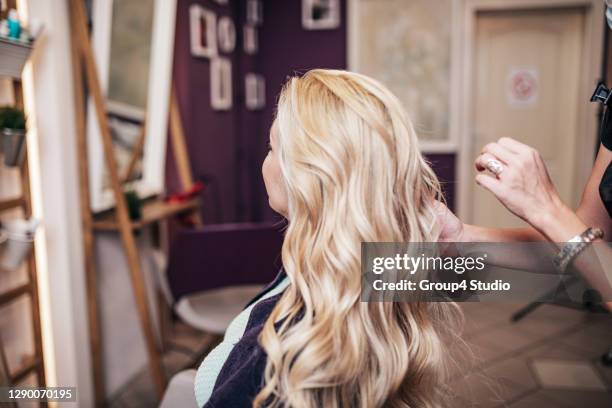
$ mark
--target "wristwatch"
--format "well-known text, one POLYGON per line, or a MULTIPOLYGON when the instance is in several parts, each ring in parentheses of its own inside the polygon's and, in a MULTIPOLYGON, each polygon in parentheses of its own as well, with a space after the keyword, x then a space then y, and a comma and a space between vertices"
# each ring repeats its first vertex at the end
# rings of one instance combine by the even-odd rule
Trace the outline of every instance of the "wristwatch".
POLYGON ((573 237, 569 240, 567 242, 553 260, 553 263, 556 269, 560 272, 564 272, 573 259, 581 252, 592 242, 603 237, 603 231, 598 228, 593 228, 589 227, 582 233, 573 237))

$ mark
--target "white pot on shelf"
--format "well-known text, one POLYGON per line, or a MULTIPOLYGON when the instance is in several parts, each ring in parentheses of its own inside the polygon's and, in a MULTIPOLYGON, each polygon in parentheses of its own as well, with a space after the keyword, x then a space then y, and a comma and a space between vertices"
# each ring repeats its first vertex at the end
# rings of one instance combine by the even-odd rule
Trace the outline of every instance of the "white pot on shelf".
POLYGON ((28 256, 33 245, 34 233, 39 223, 40 222, 33 218, 29 220, 17 219, 4 222, 0 231, 0 269, 13 270, 17 269, 28 256))
POLYGON ((4 38, 0 38, 0 76, 8 76, 16 79, 20 79, 22 70, 32 50, 32 45, 21 41, 4 38))
POLYGON ((23 160, 25 151, 26 131, 21 129, 10 129, 6 128, 2 130, 2 150, 4 154, 4 162, 6 166, 12 167, 16 167, 20 166, 23 160))

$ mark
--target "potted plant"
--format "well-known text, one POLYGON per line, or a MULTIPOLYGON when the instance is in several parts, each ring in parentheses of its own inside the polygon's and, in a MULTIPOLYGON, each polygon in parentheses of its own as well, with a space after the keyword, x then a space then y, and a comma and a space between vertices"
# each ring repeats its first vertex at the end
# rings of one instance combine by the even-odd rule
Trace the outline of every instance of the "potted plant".
POLYGON ((24 157, 26 132, 26 117, 22 110, 12 107, 0 107, 0 134, 2 138, 2 149, 4 152, 5 165, 12 167, 20 166, 24 157))
POLYGON ((133 184, 128 182, 123 184, 123 189, 126 202, 130 219, 134 221, 140 220, 142 216, 142 203, 138 194, 133 184))

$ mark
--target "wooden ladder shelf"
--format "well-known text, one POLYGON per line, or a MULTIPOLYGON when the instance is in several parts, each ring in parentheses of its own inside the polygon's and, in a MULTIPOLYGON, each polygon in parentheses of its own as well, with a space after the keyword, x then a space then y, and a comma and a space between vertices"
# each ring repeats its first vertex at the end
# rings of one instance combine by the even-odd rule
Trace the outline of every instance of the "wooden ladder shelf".
MULTIPOLYGON (((33 247, 25 262, 28 272, 28 281, 7 291, 0 293, 0 307, 4 307, 16 301, 23 296, 29 296, 31 303, 33 332, 34 336, 34 354, 26 358, 18 368, 9 374, 8 382, 13 385, 20 383, 31 373, 35 373, 40 387, 45 386, 45 374, 44 367, 41 324, 35 255, 35 251, 33 247)), ((14 197, 0 199, 0 213, 21 208, 24 218, 30 218, 32 214, 28 166, 28 153, 26 145, 25 158, 19 170, 21 189, 21 195, 14 197)), ((21 94, 21 85, 19 80, 14 80, 13 84, 16 106, 23 110, 23 102, 21 94)), ((0 338, 0 360, 4 360, 4 348, 0 338)), ((8 371, 8 367, 0 367, 0 370, 8 371)), ((0 273, 4 272, 0 267, 0 273)))

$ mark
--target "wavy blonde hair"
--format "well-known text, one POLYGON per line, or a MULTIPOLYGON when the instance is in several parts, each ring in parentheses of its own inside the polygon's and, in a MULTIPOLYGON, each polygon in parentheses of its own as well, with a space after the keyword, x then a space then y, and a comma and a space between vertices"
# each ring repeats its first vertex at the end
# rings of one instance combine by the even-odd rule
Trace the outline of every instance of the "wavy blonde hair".
POLYGON ((444 371, 443 332, 450 330, 449 319, 453 304, 413 302, 361 302, 360 246, 362 241, 395 242, 434 242, 438 236, 435 226, 435 200, 441 198, 439 182, 420 152, 413 127, 397 98, 381 84, 366 76, 344 71, 318 69, 288 80, 281 93, 276 117, 281 170, 288 196, 288 225, 282 250, 284 268, 292 283, 280 298, 263 328, 259 341, 266 353, 265 384, 253 402, 253 406, 318 407, 432 407, 441 405, 441 383, 444 371))

